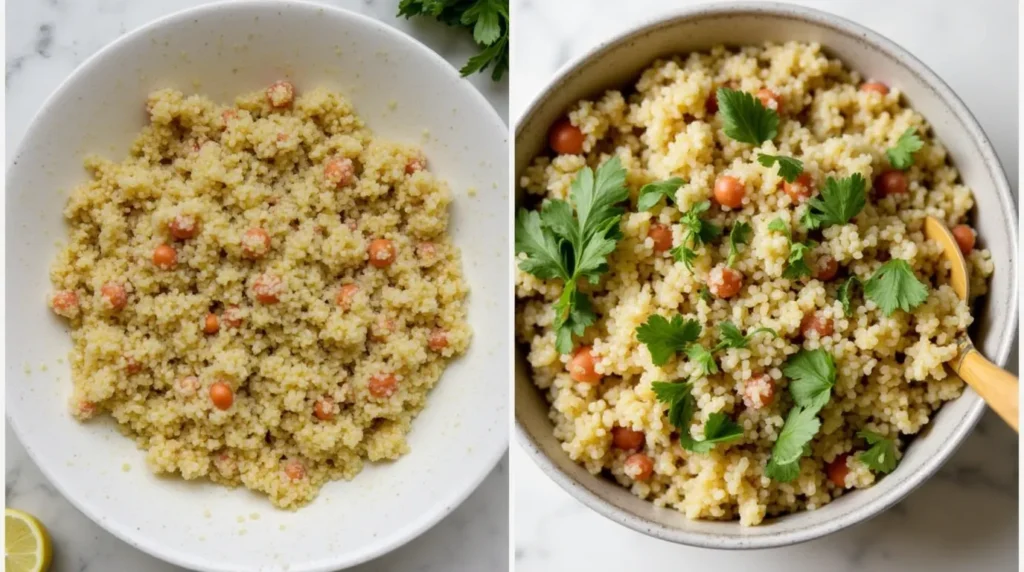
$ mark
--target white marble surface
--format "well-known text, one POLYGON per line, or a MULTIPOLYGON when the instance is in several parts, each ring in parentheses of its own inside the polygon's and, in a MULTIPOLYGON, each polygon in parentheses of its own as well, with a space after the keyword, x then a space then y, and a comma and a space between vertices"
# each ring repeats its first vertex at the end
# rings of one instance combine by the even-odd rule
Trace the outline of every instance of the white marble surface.
MULTIPOLYGON (((9 160, 37 110, 62 81, 91 54, 119 36, 156 18, 207 2, 203 0, 20 0, 8 3, 6 27, 6 147, 9 160)), ((507 570, 509 561, 508 456, 460 507, 432 529, 405 546, 381 558, 355 569, 363 571, 448 571, 507 570)), ((55 554, 54 572, 74 571, 97 572, 168 572, 181 569, 159 561, 121 542, 74 509, 43 477, 6 424, 6 504, 33 513, 47 525, 54 538, 55 554)), ((459 67, 476 51, 468 34, 453 34, 445 26, 421 19, 410 21, 395 19, 398 0, 318 0, 325 4, 337 5, 387 21, 415 37, 459 67)), ((508 79, 495 85, 486 75, 471 79, 507 122, 508 116, 508 79)))
MULTIPOLYGON (((942 471, 895 508, 873 520, 819 540, 788 548, 745 552, 730 552, 691 548, 656 540, 608 521, 576 501, 546 477, 518 446, 513 446, 515 569, 521 572, 556 570, 755 570, 762 572, 870 572, 959 572, 969 570, 1000 572, 1018 570, 1018 437, 990 412, 942 471)), ((1018 172, 1018 103, 1017 9, 1015 0, 964 2, 957 0, 823 0, 796 2, 836 13, 879 31, 914 53, 949 83, 976 116, 991 139, 1016 191, 1018 172), (962 41, 983 29, 985 41, 962 41)), ((663 0, 512 0, 514 20, 512 118, 517 117, 559 66, 606 38, 686 2, 663 0)))

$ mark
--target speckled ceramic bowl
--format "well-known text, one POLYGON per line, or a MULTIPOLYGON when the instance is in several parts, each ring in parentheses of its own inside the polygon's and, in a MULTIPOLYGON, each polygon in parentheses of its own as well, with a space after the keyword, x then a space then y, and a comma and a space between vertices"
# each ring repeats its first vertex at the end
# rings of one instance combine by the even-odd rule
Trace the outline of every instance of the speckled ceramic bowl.
POLYGON ((7 414, 22 443, 50 481, 82 512, 128 543, 180 566, 206 571, 335 571, 372 558, 415 538, 458 505, 492 469, 508 446, 509 269, 508 264, 508 129, 487 101, 445 61, 421 44, 381 22, 327 6, 288 1, 242 0, 205 6, 162 19, 117 40, 84 63, 42 107, 7 169, 7 414), (432 170, 449 182, 453 195, 450 232, 461 253, 469 289, 469 321, 476 334, 467 353, 447 369, 409 433, 410 452, 396 462, 371 464, 351 482, 329 482, 313 503, 295 512, 274 509, 263 495, 201 482, 155 477, 145 466, 144 453, 103 419, 80 425, 67 412, 71 383, 66 357, 71 347, 66 324, 47 309, 48 269, 66 235, 62 213, 70 188, 87 180, 82 155, 95 152, 119 161, 147 120, 143 105, 150 89, 173 87, 224 101, 287 76, 300 91, 322 85, 343 91, 376 135, 423 145, 432 170))
MULTIPOLYGON (((605 42, 563 68, 529 107, 515 128, 515 171, 518 177, 535 155, 545 152, 548 127, 580 98, 593 96, 606 89, 625 86, 658 56, 711 48, 715 44, 752 44, 793 40, 818 43, 865 77, 882 79, 900 87, 910 104, 927 118, 967 184, 974 190, 977 204, 975 215, 981 243, 991 250, 996 269, 991 281, 991 291, 977 309, 973 336, 978 348, 996 363, 1005 365, 1017 325, 1016 211, 1004 173, 989 142, 974 118, 949 87, 920 61, 881 35, 838 17, 818 11, 789 5, 758 2, 686 9, 673 16, 650 23, 605 42)), ((849 493, 822 508, 767 520, 758 527, 743 527, 735 522, 691 521, 675 510, 657 508, 610 480, 594 476, 568 458, 553 435, 545 398, 533 385, 521 350, 516 350, 515 413, 519 442, 551 478, 582 502, 608 518, 651 536, 694 546, 731 549, 776 547, 810 540, 858 523, 892 506, 937 471, 975 425, 986 405, 970 388, 958 399, 945 405, 925 431, 911 444, 897 469, 870 488, 849 493)))

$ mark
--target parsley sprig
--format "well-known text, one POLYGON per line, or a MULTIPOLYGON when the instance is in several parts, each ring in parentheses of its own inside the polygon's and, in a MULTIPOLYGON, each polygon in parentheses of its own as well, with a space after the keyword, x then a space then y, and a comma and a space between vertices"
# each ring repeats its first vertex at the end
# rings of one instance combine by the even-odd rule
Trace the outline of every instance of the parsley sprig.
POLYGON ((666 180, 650 183, 641 188, 638 198, 637 207, 639 211, 648 211, 656 205, 664 195, 667 204, 671 204, 675 202, 674 193, 687 181, 678 177, 673 177, 666 180))
POLYGON ((855 276, 849 276, 840 286, 837 291, 837 298, 843 306, 844 311, 844 315, 849 316, 851 313, 853 289, 856 287, 861 287, 860 280, 855 276))
POLYGON ((658 400, 669 404, 669 421, 679 429, 679 442, 681 446, 690 451, 698 453, 707 453, 717 444, 735 440, 742 436, 744 430, 724 413, 714 412, 709 415, 704 427, 704 438, 700 440, 694 439, 690 432, 690 427, 696 408, 695 400, 692 394, 692 382, 653 382, 652 387, 658 400))
POLYGON ((670 251, 677 262, 682 262, 688 269, 692 270, 693 261, 697 258, 694 249, 706 244, 719 237, 723 231, 721 227, 701 218, 701 215, 710 209, 710 201, 704 201, 694 205, 683 214, 679 222, 683 230, 683 235, 681 243, 670 251))
POLYGON ((636 332, 638 341, 646 345, 655 365, 662 365, 678 352, 686 350, 688 346, 699 338, 702 328, 698 321, 684 318, 678 314, 669 320, 662 316, 656 314, 649 316, 647 322, 637 327, 636 332))
POLYGON ((787 224, 780 218, 775 218, 768 225, 769 230, 783 233, 787 238, 790 248, 789 254, 787 258, 787 266, 783 271, 782 277, 790 280, 794 280, 804 276, 809 276, 813 273, 805 258, 808 252, 816 243, 813 241, 802 242, 794 241, 791 230, 787 224))
POLYGON ((723 120, 723 129, 726 135, 734 140, 753 145, 759 145, 765 141, 771 140, 777 135, 779 122, 778 114, 773 110, 767 108, 755 97, 749 93, 722 87, 718 89, 717 94, 718 108, 723 120))
POLYGON ((732 227, 730 231, 729 240, 730 251, 727 260, 727 266, 732 267, 739 254, 739 246, 748 243, 752 234, 752 229, 750 225, 743 221, 737 221, 732 227))
POLYGON ((770 333, 773 338, 779 336, 774 329, 766 327, 760 327, 748 332, 745 336, 732 322, 724 321, 719 324, 719 343, 715 346, 715 351, 726 348, 743 349, 747 347, 751 339, 756 335, 762 333, 770 333))
POLYGON ((897 465, 896 452, 896 446, 895 442, 869 430, 863 430, 858 432, 858 436, 866 440, 870 447, 866 450, 859 453, 858 457, 870 469, 875 472, 887 474, 893 471, 897 465))
POLYGON ((796 405, 790 411, 772 450, 772 455, 765 469, 766 476, 780 482, 790 482, 799 475, 799 460, 808 453, 810 443, 821 427, 817 414, 829 401, 836 378, 836 370, 833 356, 823 349, 811 350, 802 350, 789 358, 783 367, 783 372, 790 380, 789 391, 796 405))
POLYGON ((915 128, 911 127, 906 130, 898 139, 895 146, 887 150, 886 154, 891 165, 894 169, 904 170, 908 169, 913 163, 913 154, 924 146, 921 139, 917 136, 915 128))
POLYGON ((875 302, 878 306, 887 316, 891 315, 898 309, 908 312, 921 304, 928 298, 928 288, 924 283, 918 280, 911 267, 904 259, 892 259, 885 263, 863 284, 863 288, 865 297, 875 302))
POLYGON ((419 15, 432 17, 449 26, 471 29, 474 40, 480 47, 480 52, 469 59, 460 71, 463 77, 485 70, 488 66, 492 66, 491 78, 499 82, 509 68, 509 0, 400 0, 398 15, 408 18, 419 15))
POLYGON ((572 335, 581 336, 587 327, 595 322, 596 317, 588 296, 578 290, 578 280, 585 278, 594 285, 607 270, 607 256, 614 250, 621 235, 619 224, 624 210, 616 205, 629 198, 625 183, 626 172, 616 156, 601 165, 595 173, 588 167, 583 169, 572 183, 569 202, 558 200, 546 201, 540 212, 521 209, 516 216, 515 249, 517 254, 524 253, 528 256, 518 265, 522 270, 543 279, 563 279, 563 293, 554 305, 555 312, 556 348, 562 353, 572 352, 572 335))
POLYGON ((845 224, 862 211, 866 203, 866 181, 859 173, 855 173, 849 177, 838 179, 827 177, 825 184, 821 191, 820 196, 813 197, 808 202, 808 207, 801 218, 801 222, 806 229, 813 229, 822 228, 828 226, 845 224))
POLYGON ((770 167, 776 163, 779 165, 779 175, 789 183, 793 183, 803 172, 803 165, 801 161, 792 157, 776 155, 759 154, 757 160, 760 164, 766 167, 770 167))

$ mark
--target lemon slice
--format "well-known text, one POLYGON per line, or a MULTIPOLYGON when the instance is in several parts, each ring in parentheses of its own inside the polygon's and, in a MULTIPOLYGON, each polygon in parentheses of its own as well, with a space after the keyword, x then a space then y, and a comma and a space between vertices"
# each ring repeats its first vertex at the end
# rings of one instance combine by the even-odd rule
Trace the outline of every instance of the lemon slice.
POLYGON ((49 536, 44 526, 34 517, 19 510, 7 508, 5 512, 5 572, 46 572, 50 566, 52 555, 52 550, 49 536))

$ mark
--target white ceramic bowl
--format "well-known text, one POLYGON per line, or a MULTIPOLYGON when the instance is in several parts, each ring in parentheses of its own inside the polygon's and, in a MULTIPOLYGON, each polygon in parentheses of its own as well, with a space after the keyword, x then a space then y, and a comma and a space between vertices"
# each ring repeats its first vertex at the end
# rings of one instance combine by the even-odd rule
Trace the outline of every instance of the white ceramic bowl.
POLYGON ((53 484, 80 510, 125 541, 165 560, 194 569, 218 571, 328 571, 350 566, 389 551, 420 534, 457 506, 487 476, 507 447, 509 311, 508 224, 508 129, 484 98, 445 61, 419 43, 377 21, 345 11, 306 3, 245 0, 206 6, 167 17, 119 39, 83 64, 42 107, 7 171, 7 323, 15 325, 7 337, 7 412, 11 423, 28 452, 53 484), (200 482, 155 477, 145 466, 144 453, 108 423, 78 424, 66 412, 72 386, 66 358, 71 346, 65 323, 47 310, 48 269, 66 232, 62 212, 70 188, 87 180, 82 155, 92 152, 120 160, 146 120, 143 103, 149 90, 170 86, 226 101, 285 77, 300 89, 325 86, 341 89, 378 136, 423 144, 431 169, 449 182, 454 193, 450 231, 462 251, 464 271, 471 289, 469 320, 476 334, 468 353, 448 368, 409 434, 411 452, 394 463, 370 465, 352 481, 329 483, 312 504, 296 512, 277 510, 261 495, 200 482))
MULTIPOLYGON (((1017 325, 1016 211, 1004 173, 983 131, 956 95, 920 61, 881 35, 833 15, 792 5, 757 2, 685 9, 673 16, 652 22, 605 42, 563 68, 517 122, 515 144, 515 170, 517 177, 535 156, 545 151, 548 127, 578 99, 630 84, 656 57, 709 48, 716 44, 743 45, 792 40, 817 43, 868 78, 877 78, 901 89, 909 103, 929 121, 967 184, 974 190, 976 200, 975 223, 981 245, 991 250, 996 269, 990 283, 991 291, 975 311, 977 320, 971 334, 980 350, 998 364, 1006 364, 1017 325)), ((521 444, 552 479, 589 507, 615 521, 652 536, 689 545, 717 548, 764 548, 791 544, 823 536, 871 517, 891 506, 933 474, 949 457, 978 420, 986 405, 969 388, 960 398, 945 405, 924 432, 911 444, 896 470, 869 488, 848 494, 819 509, 767 520, 761 526, 745 528, 734 522, 691 521, 675 510, 657 508, 612 481, 593 476, 569 459, 553 436, 546 401, 532 383, 521 350, 517 350, 515 389, 517 430, 521 444)))

